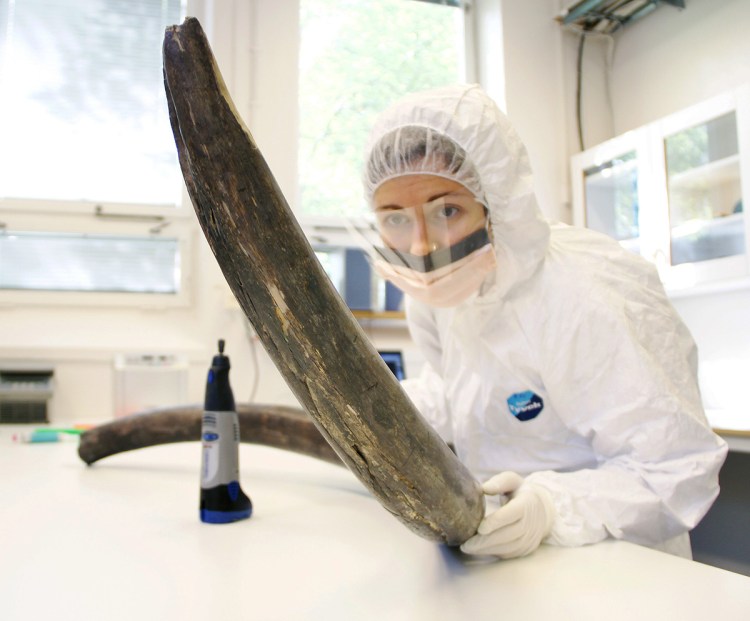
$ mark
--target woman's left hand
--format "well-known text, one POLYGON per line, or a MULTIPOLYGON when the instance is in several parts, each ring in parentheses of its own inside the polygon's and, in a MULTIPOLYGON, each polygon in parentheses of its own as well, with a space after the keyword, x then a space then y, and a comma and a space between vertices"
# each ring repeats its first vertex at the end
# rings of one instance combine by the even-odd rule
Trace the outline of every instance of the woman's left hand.
POLYGON ((497 474, 482 485, 485 495, 505 495, 509 500, 499 509, 487 515, 481 522, 475 535, 462 544, 461 549, 464 553, 475 555, 492 555, 507 559, 527 555, 536 550, 542 541, 550 532, 555 514, 555 510, 547 492, 540 487, 528 484, 524 485, 522 476, 510 471, 497 474))

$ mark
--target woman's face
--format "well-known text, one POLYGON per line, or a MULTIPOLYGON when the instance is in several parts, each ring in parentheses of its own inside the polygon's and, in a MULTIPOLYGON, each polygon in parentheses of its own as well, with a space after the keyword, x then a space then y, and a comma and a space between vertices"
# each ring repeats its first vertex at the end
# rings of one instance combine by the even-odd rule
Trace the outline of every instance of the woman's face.
POLYGON ((440 249, 450 247, 486 225, 486 209, 466 187, 456 182, 439 176, 426 174, 416 174, 398 177, 385 182, 376 190, 373 198, 375 214, 380 234, 384 242, 392 249, 421 256, 440 249))

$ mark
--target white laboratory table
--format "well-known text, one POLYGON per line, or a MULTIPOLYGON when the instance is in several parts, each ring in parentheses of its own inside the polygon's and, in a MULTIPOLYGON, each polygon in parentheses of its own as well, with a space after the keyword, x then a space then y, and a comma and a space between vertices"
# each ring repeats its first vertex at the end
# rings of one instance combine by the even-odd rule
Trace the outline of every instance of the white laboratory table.
POLYGON ((75 443, 13 444, 8 430, 0 430, 0 542, 0 620, 12 621, 45 619, 87 621, 216 619, 220 621, 247 620, 518 620, 659 619, 743 621, 750 618, 750 578, 622 542, 611 542, 575 549, 543 547, 527 558, 505 561, 474 559, 416 536, 381 507, 347 469, 267 447, 243 445, 240 454, 242 486, 255 503, 252 519, 227 525, 206 525, 198 519, 200 448, 198 443, 154 447, 110 457, 88 468, 78 459, 75 443))

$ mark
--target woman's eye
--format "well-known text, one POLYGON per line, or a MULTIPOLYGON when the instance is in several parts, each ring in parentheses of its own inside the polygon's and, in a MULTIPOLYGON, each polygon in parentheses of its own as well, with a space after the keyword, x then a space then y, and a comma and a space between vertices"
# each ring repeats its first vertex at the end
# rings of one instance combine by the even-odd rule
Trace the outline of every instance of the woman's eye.
POLYGON ((443 219, 448 219, 452 218, 456 216, 460 210, 459 206, 451 205, 443 205, 436 213, 436 217, 443 219))
POLYGON ((409 222, 409 218, 402 214, 397 212, 392 212, 382 218, 381 222, 383 226, 391 227, 393 228, 406 226, 409 222))

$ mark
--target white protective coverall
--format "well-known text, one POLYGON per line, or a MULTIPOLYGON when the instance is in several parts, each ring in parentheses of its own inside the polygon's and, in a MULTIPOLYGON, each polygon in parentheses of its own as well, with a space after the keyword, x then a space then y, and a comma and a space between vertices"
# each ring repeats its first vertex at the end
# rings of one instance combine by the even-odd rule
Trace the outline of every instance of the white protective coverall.
POLYGON ((700 521, 718 494, 718 474, 728 447, 707 425, 697 382, 697 353, 694 341, 669 302, 653 267, 609 238, 590 230, 546 222, 537 206, 526 149, 505 117, 478 86, 459 86, 415 94, 398 102, 379 118, 371 134, 368 153, 383 135, 399 127, 414 125, 433 128, 460 144, 474 163, 489 210, 497 267, 476 295, 454 308, 434 308, 406 297, 409 331, 427 362, 420 376, 402 384, 417 407, 480 481, 504 471, 515 471, 548 492, 557 512, 546 544, 577 546, 615 537, 690 557, 688 531, 700 521))

